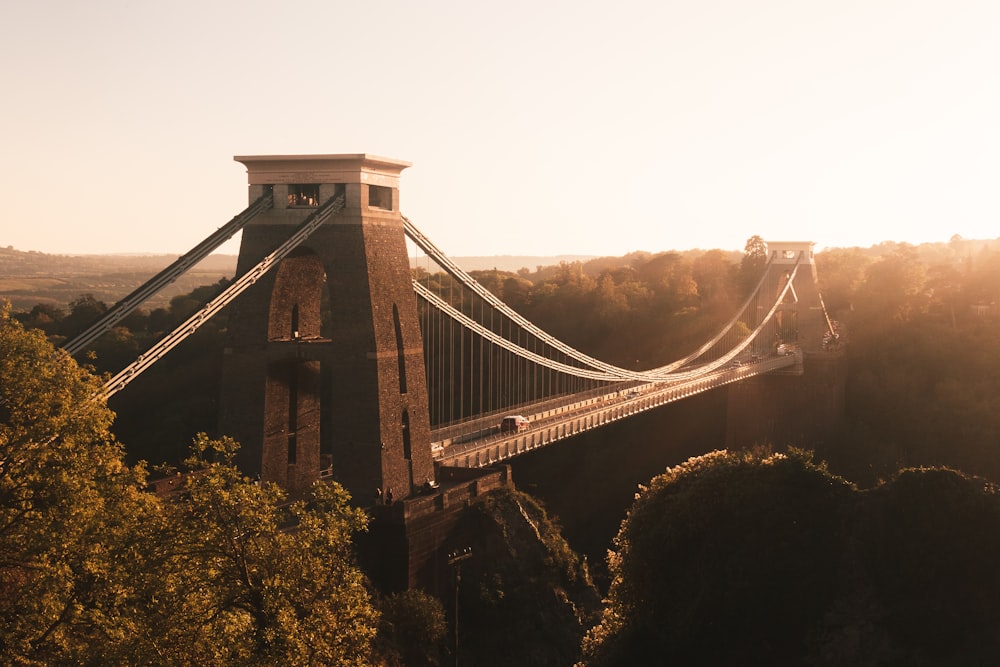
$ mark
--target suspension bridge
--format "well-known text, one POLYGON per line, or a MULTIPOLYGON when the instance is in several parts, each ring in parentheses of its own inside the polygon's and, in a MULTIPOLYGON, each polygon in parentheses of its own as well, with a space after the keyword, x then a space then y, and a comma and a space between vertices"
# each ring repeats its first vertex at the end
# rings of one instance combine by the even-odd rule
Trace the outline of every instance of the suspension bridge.
MULTIPOLYGON (((365 503, 374 495, 418 502, 447 480, 475 478, 474 471, 688 396, 760 376, 803 374, 805 357, 821 353, 835 331, 817 290, 812 242, 768 242, 768 261, 755 288, 717 334, 683 357, 650 369, 625 368, 596 359, 550 335, 504 303, 446 256, 399 209, 399 177, 408 162, 364 154, 237 157, 249 173, 249 207, 110 309, 98 322, 63 346, 71 355, 79 352, 237 233, 243 232, 236 275, 226 289, 104 384, 102 398, 118 393, 221 310, 229 308, 229 336, 224 359, 219 431, 242 442, 240 466, 294 492, 329 474, 365 503)), ((446 494, 436 493, 436 510, 448 506, 446 494)))
MULTIPOLYGON (((796 285, 806 284, 814 292, 813 244, 771 242, 768 263, 754 291, 717 335, 686 356, 667 365, 645 370, 618 367, 595 359, 553 337, 514 311, 446 256, 408 219, 400 214, 402 229, 412 250, 407 251, 411 287, 417 299, 428 384, 428 415, 432 422, 430 446, 433 460, 451 466, 480 467, 700 392, 765 373, 801 371, 803 349, 799 340, 798 322, 791 326, 781 321, 802 309, 796 285), (527 423, 509 431, 500 427, 504 416, 514 412, 526 417, 527 423)), ((318 228, 332 220, 345 208, 345 187, 321 203, 319 184, 302 183, 282 191, 286 212, 296 211, 304 218, 279 244, 248 268, 243 266, 227 289, 105 383, 104 399, 121 390, 308 241, 318 228)), ((275 207, 274 184, 270 184, 249 207, 109 310, 99 321, 64 345, 71 355, 79 352, 257 218, 275 207)), ((301 345, 330 343, 331 339, 292 322, 287 330, 267 340, 301 345)), ((315 159, 386 162, 378 157, 352 156, 299 156, 308 163, 315 159)), ((392 212, 391 195, 381 204, 368 202, 369 207, 392 212)), ((822 308, 822 323, 830 333, 835 327, 822 308)))

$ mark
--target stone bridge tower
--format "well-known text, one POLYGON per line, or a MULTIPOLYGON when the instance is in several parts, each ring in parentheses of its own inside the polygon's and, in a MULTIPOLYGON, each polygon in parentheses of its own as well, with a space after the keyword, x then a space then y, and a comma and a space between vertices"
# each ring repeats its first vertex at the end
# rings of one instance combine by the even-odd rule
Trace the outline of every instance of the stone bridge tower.
POLYGON ((242 445, 239 462, 244 471, 278 483, 293 493, 304 490, 326 470, 348 489, 357 505, 371 505, 378 490, 402 500, 434 476, 422 340, 399 205, 399 177, 407 162, 361 154, 235 157, 247 168, 251 203, 270 189, 275 206, 244 227, 238 262, 238 276, 276 249, 318 207, 332 198, 344 197, 344 209, 325 223, 230 306, 229 339, 224 353, 219 432, 235 437, 242 445))

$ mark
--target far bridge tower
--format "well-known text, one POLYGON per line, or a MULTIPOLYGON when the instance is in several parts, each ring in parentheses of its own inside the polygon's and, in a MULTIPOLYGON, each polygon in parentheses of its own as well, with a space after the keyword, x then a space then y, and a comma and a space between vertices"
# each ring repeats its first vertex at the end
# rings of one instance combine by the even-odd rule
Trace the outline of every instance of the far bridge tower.
POLYGON ((778 289, 783 288, 799 263, 791 289, 776 313, 777 353, 796 355, 797 363, 787 369, 760 375, 729 385, 726 446, 731 449, 762 444, 781 448, 789 444, 821 451, 831 444, 834 428, 845 412, 846 360, 843 348, 832 338, 834 323, 829 320, 818 287, 812 242, 768 242, 768 250, 771 256, 768 271, 776 273, 778 289))

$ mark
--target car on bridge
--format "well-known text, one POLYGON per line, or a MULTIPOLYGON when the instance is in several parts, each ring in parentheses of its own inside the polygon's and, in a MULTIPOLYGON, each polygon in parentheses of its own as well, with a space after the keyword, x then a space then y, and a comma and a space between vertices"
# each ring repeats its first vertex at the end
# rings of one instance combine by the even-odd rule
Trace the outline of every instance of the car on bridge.
POLYGON ((500 430, 502 434, 522 432, 528 429, 530 424, 529 420, 525 417, 520 415, 511 415, 503 418, 500 424, 500 430))

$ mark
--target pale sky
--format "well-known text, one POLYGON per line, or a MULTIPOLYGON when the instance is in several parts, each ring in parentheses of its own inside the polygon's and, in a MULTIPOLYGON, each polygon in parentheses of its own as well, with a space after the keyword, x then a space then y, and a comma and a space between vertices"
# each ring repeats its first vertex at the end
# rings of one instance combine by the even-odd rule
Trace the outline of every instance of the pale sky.
POLYGON ((246 172, 234 155, 367 153, 411 161, 401 180, 401 210, 448 255, 606 255, 694 248, 742 249, 747 239, 813 241, 822 246, 867 246, 884 241, 947 241, 954 233, 970 239, 1000 237, 1000 2, 994 0, 665 0, 472 2, 468 0, 294 1, 222 0, 13 0, 6 2, 0 36, 4 94, 0 103, 0 186, 5 204, 0 221, 0 246, 54 253, 185 252, 246 207, 246 172))

